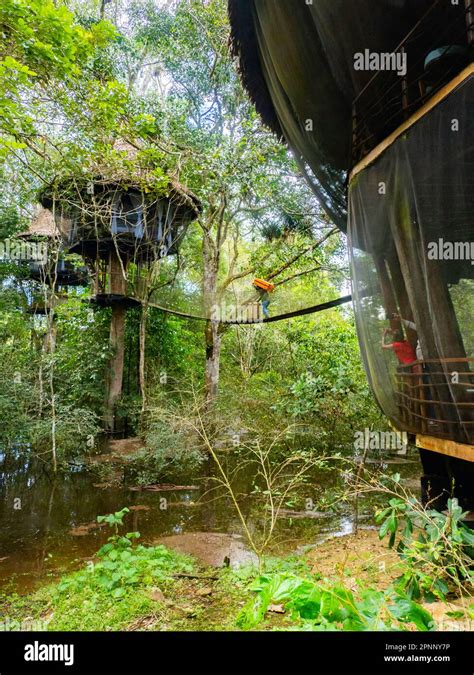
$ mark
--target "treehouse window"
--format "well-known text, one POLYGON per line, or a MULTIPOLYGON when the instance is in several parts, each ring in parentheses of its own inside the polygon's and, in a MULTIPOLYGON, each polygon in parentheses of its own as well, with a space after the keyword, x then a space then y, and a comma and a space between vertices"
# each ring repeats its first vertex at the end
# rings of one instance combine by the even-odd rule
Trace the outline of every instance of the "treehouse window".
POLYGON ((132 234, 135 238, 140 239, 143 237, 143 201, 139 194, 125 193, 117 197, 114 206, 112 217, 112 234, 132 234))

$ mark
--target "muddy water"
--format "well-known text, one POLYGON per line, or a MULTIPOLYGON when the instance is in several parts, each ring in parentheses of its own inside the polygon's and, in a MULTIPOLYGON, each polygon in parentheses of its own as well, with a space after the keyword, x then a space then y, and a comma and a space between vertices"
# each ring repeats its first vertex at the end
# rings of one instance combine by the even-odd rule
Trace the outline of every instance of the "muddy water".
MULTIPOLYGON (((97 487, 98 479, 82 465, 54 477, 42 461, 27 460, 21 455, 6 457, 0 454, 0 588, 25 592, 67 571, 76 569, 85 561, 90 559, 111 533, 107 527, 96 527, 97 515, 114 512, 126 506, 131 510, 125 520, 125 531, 140 531, 143 543, 160 543, 194 555, 204 563, 219 566, 223 564, 238 565, 253 559, 232 503, 225 493, 215 489, 215 483, 209 475, 192 477, 177 490, 139 491, 125 487, 97 487)), ((286 554, 314 544, 334 534, 350 534, 354 526, 351 505, 340 506, 336 512, 302 512, 290 503, 278 520, 275 534, 273 552, 286 554)), ((252 493, 254 473, 250 468, 247 474, 240 475, 239 484, 235 486, 239 494, 239 502, 249 528, 255 535, 261 533, 265 522, 265 515, 252 493)), ((405 479, 416 486, 415 478, 420 475, 420 469, 414 453, 409 462, 397 459, 397 466, 390 466, 390 472, 399 471, 405 479)), ((334 476, 326 474, 314 478, 319 490, 334 487, 334 476)), ((369 503, 361 501, 360 526, 371 527, 369 503)), ((204 473, 213 473, 208 466, 204 473)))

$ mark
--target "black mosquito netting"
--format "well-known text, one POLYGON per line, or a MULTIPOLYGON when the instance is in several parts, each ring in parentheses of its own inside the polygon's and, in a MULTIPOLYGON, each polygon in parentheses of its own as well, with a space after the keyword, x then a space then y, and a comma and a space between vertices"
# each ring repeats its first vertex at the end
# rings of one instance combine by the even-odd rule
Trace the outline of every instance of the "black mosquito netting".
MULTIPOLYGON (((285 137, 297 158, 313 175, 312 186, 334 222, 344 231, 346 226, 346 172, 350 164, 351 125, 351 107, 354 99, 375 73, 354 70, 354 54, 368 49, 374 52, 393 51, 421 16, 433 5, 434 0, 314 0, 309 4, 304 0, 228 0, 234 52, 238 57, 243 81, 264 121, 280 135, 285 137)), ((437 18, 440 25, 446 21, 442 14, 437 18)))
POLYGON ((373 164, 359 172, 351 181, 349 193, 349 236, 352 258, 355 309, 363 357, 373 390, 382 409, 398 428, 466 443, 474 443, 474 244, 472 235, 474 226, 474 76, 472 73, 450 94, 395 141, 373 164), (382 349, 382 330, 390 326, 394 332, 385 337, 386 344, 410 342, 415 361, 408 356, 402 364, 393 348, 382 349))

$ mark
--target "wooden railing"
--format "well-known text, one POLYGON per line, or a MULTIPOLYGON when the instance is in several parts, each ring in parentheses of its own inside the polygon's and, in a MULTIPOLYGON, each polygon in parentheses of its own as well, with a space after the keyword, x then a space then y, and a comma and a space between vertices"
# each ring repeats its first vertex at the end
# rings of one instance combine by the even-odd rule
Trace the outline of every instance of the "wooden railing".
POLYGON ((474 443, 474 358, 445 359, 417 361, 408 365, 400 365, 397 370, 397 400, 400 418, 407 431, 445 438, 464 443, 474 443))

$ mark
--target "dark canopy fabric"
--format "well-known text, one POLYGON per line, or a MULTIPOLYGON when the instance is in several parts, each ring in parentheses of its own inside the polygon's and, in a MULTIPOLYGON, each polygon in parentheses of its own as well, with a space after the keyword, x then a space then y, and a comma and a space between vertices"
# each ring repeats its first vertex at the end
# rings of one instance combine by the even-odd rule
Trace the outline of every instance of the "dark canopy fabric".
POLYGON ((285 138, 305 170, 309 167, 308 177, 327 212, 341 229, 346 229, 346 173, 350 165, 351 121, 351 103, 372 77, 374 72, 354 70, 354 53, 365 51, 390 52, 397 46, 417 21, 433 4, 434 0, 313 0, 312 5, 300 0, 229 0, 233 52, 238 57, 243 82, 265 123, 280 136, 285 138))
POLYGON ((472 243, 474 204, 474 120, 472 113, 474 102, 474 74, 466 78, 451 94, 403 134, 372 163, 352 179, 349 192, 350 213, 348 230, 352 272, 354 306, 361 349, 370 383, 381 408, 397 428, 453 440, 474 445, 474 321, 474 247, 472 243), (395 327, 404 329, 407 338, 417 350, 417 364, 399 365, 393 351, 381 349, 381 336, 389 318, 395 314, 403 318, 406 323, 395 322, 395 327), (453 132, 452 120, 459 120, 459 130, 453 132))

